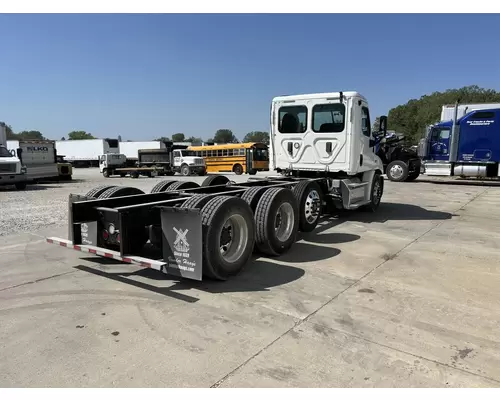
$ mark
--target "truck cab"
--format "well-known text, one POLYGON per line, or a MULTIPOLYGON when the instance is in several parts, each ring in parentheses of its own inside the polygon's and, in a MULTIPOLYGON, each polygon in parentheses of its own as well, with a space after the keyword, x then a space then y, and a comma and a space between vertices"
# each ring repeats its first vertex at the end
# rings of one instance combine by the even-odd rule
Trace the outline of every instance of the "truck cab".
POLYGON ((353 176, 376 170, 382 172, 384 166, 376 153, 377 136, 372 132, 370 112, 367 100, 358 92, 336 92, 315 94, 275 97, 272 102, 271 145, 273 168, 279 172, 286 171, 301 171, 301 175, 320 172, 332 175, 339 175, 353 176))
POLYGON ((191 150, 184 146, 174 145, 172 148, 173 166, 173 170, 180 173, 185 176, 190 176, 193 172, 201 176, 206 174, 206 166, 204 158, 197 156, 195 151, 191 150))
MULTIPOLYGON (((356 209, 362 207, 377 207, 383 192, 384 180, 382 176, 384 169, 383 163, 376 151, 377 142, 387 133, 387 120, 385 116, 380 117, 380 129, 376 132, 372 132, 371 116, 366 98, 356 91, 347 91, 274 97, 271 107, 271 133, 270 137, 272 168, 281 174, 293 177, 310 178, 324 178, 329 199, 335 199, 335 207, 346 209, 356 209)), ((317 193, 311 196, 322 197, 317 193)))
POLYGON ((6 125, 0 122, 0 186, 9 185, 14 185, 19 190, 23 190, 27 187, 26 169, 21 160, 21 150, 15 151, 10 151, 7 147, 6 125))
POLYGON ((487 177, 491 178, 500 176, 499 164, 500 160, 500 127, 499 123, 500 109, 488 109, 474 110, 455 120, 445 121, 428 127, 425 138, 419 142, 419 155, 423 161, 425 175, 471 177, 478 178, 487 177))

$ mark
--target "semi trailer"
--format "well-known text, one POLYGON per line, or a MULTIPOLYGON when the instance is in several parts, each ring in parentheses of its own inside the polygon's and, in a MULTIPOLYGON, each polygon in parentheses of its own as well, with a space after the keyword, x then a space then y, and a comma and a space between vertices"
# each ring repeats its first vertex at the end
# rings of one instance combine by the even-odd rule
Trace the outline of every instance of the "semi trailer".
POLYGON ((21 159, 22 163, 26 168, 26 181, 35 182, 42 180, 50 180, 59 177, 57 154, 56 153, 55 141, 51 140, 30 140, 7 140, 7 149, 13 154, 17 154, 17 150, 21 149, 21 159))
POLYGON ((386 133, 387 117, 381 116, 379 132, 372 132, 368 102, 359 92, 334 92, 276 97, 272 100, 271 109, 270 148, 273 153, 273 169, 278 173, 274 177, 252 178, 245 182, 236 184, 223 175, 208 176, 201 185, 191 181, 164 180, 156 184, 148 194, 136 187, 107 185, 97 187, 84 194, 69 195, 68 238, 46 237, 48 243, 161 271, 174 276, 197 280, 205 278, 225 280, 239 273, 249 261, 254 252, 274 257, 284 254, 293 246, 299 231, 310 232, 314 230, 322 215, 334 214, 341 210, 364 210, 375 213, 380 204, 384 189, 383 164, 375 151, 378 137, 386 133))
POLYGON ((83 139, 81 140, 62 140, 56 141, 56 149, 58 154, 64 155, 64 160, 71 163, 75 167, 99 167, 99 156, 106 154, 115 154, 119 153, 119 141, 116 139, 83 139))

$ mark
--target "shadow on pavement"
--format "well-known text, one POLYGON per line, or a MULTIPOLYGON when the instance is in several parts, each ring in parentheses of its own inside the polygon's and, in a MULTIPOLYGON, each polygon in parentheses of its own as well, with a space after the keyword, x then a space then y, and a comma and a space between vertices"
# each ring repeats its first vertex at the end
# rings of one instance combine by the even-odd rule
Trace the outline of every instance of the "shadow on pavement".
POLYGON ((338 217, 340 222, 349 221, 372 223, 375 222, 382 223, 388 221, 406 221, 429 220, 447 220, 458 215, 447 212, 428 210, 419 206, 401 203, 382 203, 374 213, 359 211, 344 211, 339 213, 338 217))
POLYGON ((477 180, 467 180, 454 178, 450 179, 444 179, 436 180, 429 178, 419 178, 412 182, 405 182, 406 184, 411 183, 415 184, 418 183, 427 183, 441 185, 454 185, 473 186, 496 187, 500 187, 500 181, 487 180, 483 181, 477 180))
MULTIPOLYGON (((140 269, 133 272, 114 272, 107 267, 108 271, 92 267, 79 265, 75 269, 124 283, 183 301, 193 303, 199 300, 195 297, 180 293, 177 291, 195 289, 211 293, 252 292, 265 291, 300 279, 305 273, 304 269, 289 265, 284 265, 278 262, 302 263, 319 261, 337 256, 341 251, 334 248, 313 245, 306 243, 295 243, 288 253, 276 258, 276 261, 268 259, 255 258, 237 275, 225 281, 217 281, 205 279, 201 282, 197 281, 177 278, 152 269, 140 269), (133 278, 144 278, 151 280, 153 284, 139 281, 133 278), (157 285, 162 282, 171 283, 168 287, 157 285)), ((89 257, 85 257, 84 260, 108 266, 125 266, 121 262, 110 259, 104 259, 89 257)))

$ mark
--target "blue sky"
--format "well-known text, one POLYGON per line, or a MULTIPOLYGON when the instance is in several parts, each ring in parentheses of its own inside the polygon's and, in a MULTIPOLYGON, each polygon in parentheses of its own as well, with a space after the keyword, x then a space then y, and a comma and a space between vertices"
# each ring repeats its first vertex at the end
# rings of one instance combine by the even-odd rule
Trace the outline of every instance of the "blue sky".
POLYGON ((59 139, 72 130, 85 130, 99 137, 116 137, 120 134, 124 140, 148 140, 178 132, 209 139, 218 128, 230 128, 240 139, 251 130, 268 130, 270 100, 277 95, 323 91, 358 90, 368 98, 374 116, 386 113, 390 108, 427 93, 474 84, 500 91, 500 53, 497 46, 500 33, 500 15, 159 15, 4 15, 0 16, 1 81, 0 120, 12 125, 14 131, 37 129, 50 139, 59 139))

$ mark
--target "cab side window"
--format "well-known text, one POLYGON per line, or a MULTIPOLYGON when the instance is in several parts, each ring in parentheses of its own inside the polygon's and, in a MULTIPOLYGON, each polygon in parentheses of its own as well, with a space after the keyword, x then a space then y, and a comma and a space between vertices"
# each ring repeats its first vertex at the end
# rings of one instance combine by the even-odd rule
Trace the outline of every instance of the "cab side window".
POLYGON ((367 107, 362 107, 362 134, 368 137, 371 137, 371 125, 370 120, 369 111, 367 107))

